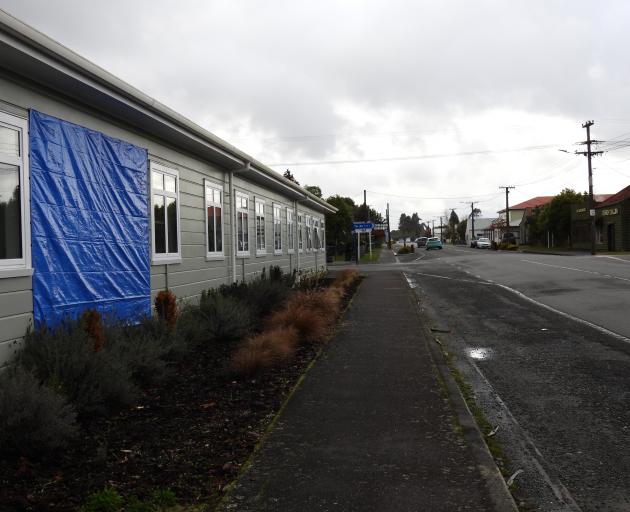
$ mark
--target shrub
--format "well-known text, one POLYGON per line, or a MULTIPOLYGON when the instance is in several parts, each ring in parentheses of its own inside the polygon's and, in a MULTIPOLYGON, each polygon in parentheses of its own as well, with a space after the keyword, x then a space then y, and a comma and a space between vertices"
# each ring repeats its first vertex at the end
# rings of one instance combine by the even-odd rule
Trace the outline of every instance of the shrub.
POLYGON ((296 329, 300 342, 311 342, 321 340, 327 334, 328 326, 328 322, 325 316, 320 312, 310 308, 307 304, 290 303, 283 309, 275 313, 268 319, 267 324, 270 329, 275 329, 281 327, 292 327, 296 329))
POLYGON ((286 300, 289 290, 288 285, 282 281, 272 281, 263 276, 246 283, 241 282, 228 285, 224 285, 219 288, 219 294, 228 297, 232 297, 240 300, 249 306, 252 313, 252 319, 258 328, 260 320, 280 307, 286 300))
POLYGON ((62 396, 45 387, 20 366, 4 370, 0 375, 0 451, 22 455, 34 455, 63 448, 78 435, 75 411, 62 396))
POLYGON ((110 350, 106 347, 98 352, 94 351, 89 335, 75 322, 66 321, 54 330, 42 329, 28 333, 25 337, 22 349, 18 355, 18 363, 49 387, 68 398, 80 415, 103 414, 110 408, 132 403, 137 391, 131 380, 131 369, 110 350))
POLYGON ((349 287, 353 285, 355 281, 360 277, 357 271, 352 269, 344 269, 337 274, 332 284, 332 287, 342 288, 344 290, 348 289, 349 287))
POLYGON ((297 342, 298 333, 294 327, 278 327, 264 332, 246 341, 240 349, 236 351, 232 358, 232 369, 237 373, 243 375, 252 375, 259 371, 263 370, 291 357, 294 352, 294 348, 297 342))
POLYGON ((319 288, 323 285, 323 283, 327 276, 327 271, 325 269, 318 271, 300 271, 300 275, 299 282, 297 286, 298 290, 309 290, 319 288))
POLYGON ((404 246, 399 248, 397 254, 409 254, 413 252, 412 246, 406 246, 406 245, 404 246))
POLYGON ((157 295, 155 301, 155 306, 159 317, 165 321, 171 329, 174 329, 177 321, 178 313, 176 298, 174 294, 169 290, 162 290, 157 295))
POLYGON ((249 301, 245 301, 235 296, 225 296, 219 293, 212 291, 202 293, 199 306, 199 311, 202 321, 202 325, 206 336, 211 340, 222 340, 229 341, 242 339, 251 334, 254 322, 255 321, 249 301))
POLYGON ((103 331, 102 318, 99 312, 93 309, 86 309, 82 314, 79 321, 82 327, 93 342, 93 349, 97 352, 101 350, 105 343, 105 337, 103 331))
POLYGON ((290 302, 294 306, 300 305, 319 313, 321 316, 329 321, 333 321, 339 312, 341 301, 343 291, 339 288, 333 287, 328 288, 295 293, 290 302))
POLYGON ((143 384, 148 384, 161 378, 165 375, 169 361, 176 360, 186 349, 183 337, 179 331, 173 331, 165 321, 159 318, 145 317, 136 325, 120 322, 113 323, 105 327, 106 337, 108 341, 105 350, 110 356, 124 364, 129 370, 134 381, 143 384))
POLYGON ((117 512, 122 509, 124 502, 123 497, 113 488, 107 487, 88 496, 84 505, 81 510, 84 512, 117 512))
POLYGON ((175 493, 171 489, 168 488, 164 489, 156 489, 152 492, 151 497, 151 501, 154 506, 161 507, 171 507, 177 505, 177 499, 175 493))

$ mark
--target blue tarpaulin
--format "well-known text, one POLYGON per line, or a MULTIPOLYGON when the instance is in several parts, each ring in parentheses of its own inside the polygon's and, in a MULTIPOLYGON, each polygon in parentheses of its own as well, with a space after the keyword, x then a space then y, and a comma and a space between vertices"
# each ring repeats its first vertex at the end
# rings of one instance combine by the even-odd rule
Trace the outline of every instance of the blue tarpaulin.
POLYGON ((55 325, 65 317, 76 318, 84 309, 96 309, 104 315, 133 320, 150 312, 150 270, 147 171, 148 157, 147 150, 83 127, 31 110, 29 131, 30 157, 34 318, 36 326, 44 324, 55 325))

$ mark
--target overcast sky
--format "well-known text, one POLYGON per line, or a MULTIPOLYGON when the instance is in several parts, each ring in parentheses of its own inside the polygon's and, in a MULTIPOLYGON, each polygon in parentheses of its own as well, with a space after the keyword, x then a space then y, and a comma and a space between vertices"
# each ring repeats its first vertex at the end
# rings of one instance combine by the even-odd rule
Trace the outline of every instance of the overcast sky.
MULTIPOLYGON (((574 142, 585 140, 584 120, 593 119, 592 135, 596 140, 630 139, 630 68, 627 54, 630 43, 630 1, 537 0, 333 1, 268 0, 172 1, 0 0, 2 8, 279 171, 289 168, 302 185, 319 185, 325 196, 339 194, 363 201, 363 189, 367 189, 368 203, 383 213, 389 201, 393 228, 402 212, 416 212, 427 221, 454 207, 464 217, 471 207, 460 203, 478 201, 483 217, 492 217, 505 205, 501 185, 515 185, 509 200, 512 205, 536 196, 556 194, 567 186, 581 192, 588 189, 586 158, 557 151, 581 149, 574 142)), ((595 193, 613 193, 630 184, 630 148, 610 152, 595 160, 594 183, 595 193)))

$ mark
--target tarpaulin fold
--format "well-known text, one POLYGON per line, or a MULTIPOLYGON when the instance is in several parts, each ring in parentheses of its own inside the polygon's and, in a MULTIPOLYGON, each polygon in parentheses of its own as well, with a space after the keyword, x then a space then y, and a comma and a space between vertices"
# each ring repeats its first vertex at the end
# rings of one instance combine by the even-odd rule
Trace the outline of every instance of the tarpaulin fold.
POLYGON ((132 321, 150 313, 150 273, 148 187, 148 154, 146 149, 31 109, 29 117, 30 162, 34 316, 36 325, 54 325, 66 317, 76 318, 86 309, 95 309, 104 314, 132 321))

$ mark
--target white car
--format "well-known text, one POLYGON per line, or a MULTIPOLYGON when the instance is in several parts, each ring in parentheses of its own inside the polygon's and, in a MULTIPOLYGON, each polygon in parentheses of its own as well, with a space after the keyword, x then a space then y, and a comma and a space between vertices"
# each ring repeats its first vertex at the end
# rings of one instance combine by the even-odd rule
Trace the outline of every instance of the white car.
POLYGON ((479 238, 476 242, 476 247, 481 249, 485 248, 487 249, 491 248, 491 243, 489 239, 487 238, 479 238))

